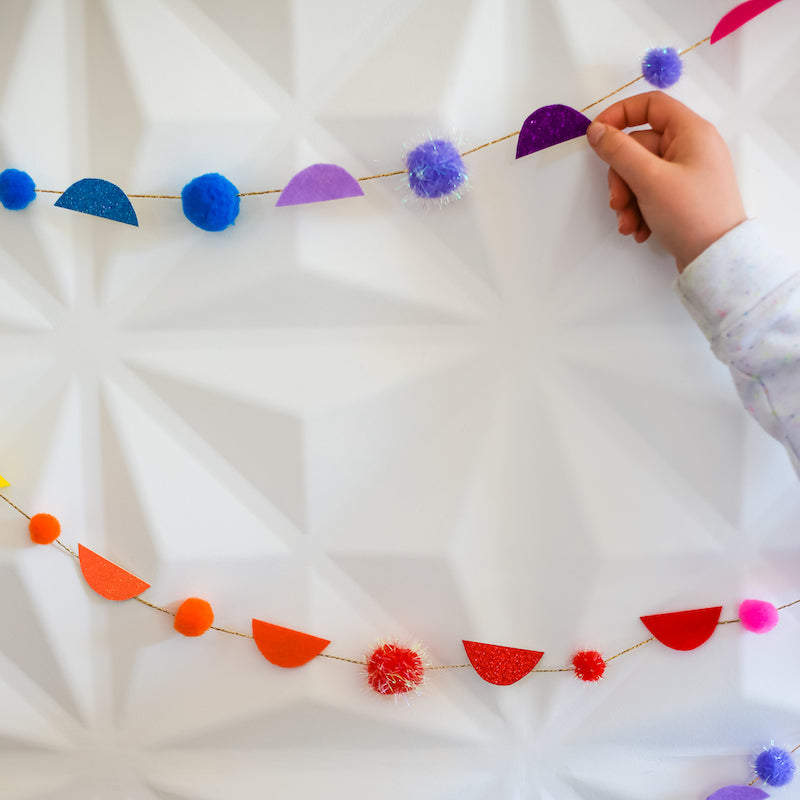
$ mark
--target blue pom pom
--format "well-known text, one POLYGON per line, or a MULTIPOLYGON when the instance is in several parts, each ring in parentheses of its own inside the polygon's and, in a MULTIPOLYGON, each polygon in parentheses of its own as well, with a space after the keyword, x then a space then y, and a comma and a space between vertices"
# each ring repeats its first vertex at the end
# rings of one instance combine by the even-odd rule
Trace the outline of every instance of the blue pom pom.
POLYGON ((406 162, 410 187, 418 197, 426 199, 445 199, 454 194, 465 181, 467 173, 460 154, 454 144, 446 140, 432 139, 418 146, 407 155, 406 162))
POLYGON ((237 188, 221 174, 211 173, 195 178, 184 187, 181 194, 184 214, 191 223, 204 230, 215 232, 223 230, 233 224, 239 212, 240 199, 237 188))
POLYGON ((642 73, 647 82, 661 89, 667 88, 675 84, 682 75, 682 62, 679 53, 673 48, 654 48, 647 51, 642 61, 642 73))
POLYGON ((26 172, 14 169, 6 169, 0 175, 0 202, 8 210, 21 210, 25 208, 34 200, 36 195, 34 181, 26 172))
POLYGON ((756 758, 755 769, 758 776, 769 785, 777 787, 783 786, 790 782, 795 772, 795 764, 790 753, 776 746, 772 746, 763 750, 756 758))

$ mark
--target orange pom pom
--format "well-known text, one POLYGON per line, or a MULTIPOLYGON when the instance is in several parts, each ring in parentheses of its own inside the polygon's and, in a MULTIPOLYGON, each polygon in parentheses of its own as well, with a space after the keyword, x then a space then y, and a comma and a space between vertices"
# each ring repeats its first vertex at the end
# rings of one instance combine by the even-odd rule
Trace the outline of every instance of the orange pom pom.
POLYGON ((57 518, 49 514, 44 513, 40 513, 33 516, 30 520, 29 525, 29 529, 31 540, 36 543, 45 545, 54 542, 59 536, 61 531, 60 524, 57 518))
POLYGON ((199 636, 206 632, 213 623, 214 617, 211 605, 205 600, 198 598, 188 598, 181 605, 175 614, 174 629, 185 636, 194 637, 199 636))

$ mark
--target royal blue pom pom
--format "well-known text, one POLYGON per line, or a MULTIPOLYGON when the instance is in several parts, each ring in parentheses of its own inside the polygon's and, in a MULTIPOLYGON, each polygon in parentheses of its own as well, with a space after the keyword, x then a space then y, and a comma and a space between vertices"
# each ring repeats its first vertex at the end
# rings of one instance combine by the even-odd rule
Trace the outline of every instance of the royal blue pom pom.
POLYGON ((667 88, 675 84, 682 75, 682 62, 679 53, 673 48, 654 48, 647 51, 642 61, 642 73, 647 82, 661 89, 667 88))
POLYGON ((777 787, 783 786, 790 782, 795 772, 795 764, 790 753, 776 746, 772 746, 763 750, 757 757, 755 763, 755 770, 758 776, 769 785, 777 787))
POLYGON ((26 172, 14 169, 6 169, 0 175, 0 202, 8 210, 20 210, 26 208, 34 200, 36 195, 34 181, 26 172))
POLYGON ((204 230, 215 232, 223 230, 233 223, 238 215, 240 202, 237 188, 221 174, 211 173, 193 179, 183 189, 181 194, 184 214, 191 223, 204 230))
POLYGON ((410 187, 417 196, 424 199, 448 199, 466 180, 467 173, 458 149, 452 142, 440 139, 431 139, 418 146, 408 153, 406 160, 410 187))

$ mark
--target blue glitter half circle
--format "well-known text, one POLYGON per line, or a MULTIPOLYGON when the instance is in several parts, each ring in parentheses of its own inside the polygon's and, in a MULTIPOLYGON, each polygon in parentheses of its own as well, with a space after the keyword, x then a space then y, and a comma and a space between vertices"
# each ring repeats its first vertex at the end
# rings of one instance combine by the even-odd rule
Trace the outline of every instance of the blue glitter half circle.
POLYGON ((70 186, 56 201, 56 206, 87 214, 97 216, 131 225, 138 226, 138 220, 132 205, 126 194, 117 185, 104 180, 87 178, 78 181, 70 186))

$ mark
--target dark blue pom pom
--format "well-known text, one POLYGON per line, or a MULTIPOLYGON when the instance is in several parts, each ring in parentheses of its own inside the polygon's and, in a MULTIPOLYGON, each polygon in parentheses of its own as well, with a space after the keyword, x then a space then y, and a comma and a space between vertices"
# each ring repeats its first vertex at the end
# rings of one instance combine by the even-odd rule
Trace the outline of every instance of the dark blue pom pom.
POLYGON ((427 141, 413 149, 407 156, 406 161, 411 189, 418 197, 426 199, 446 198, 457 190, 464 183, 467 174, 461 157, 455 145, 447 140, 436 139, 427 141))
POLYGON ((642 61, 642 73, 647 82, 661 89, 667 88, 675 84, 682 75, 682 63, 680 55, 674 48, 653 48, 646 53, 642 61))
POLYGON ((182 201, 184 214, 190 222, 203 230, 215 232, 223 230, 233 223, 238 215, 240 202, 237 188, 221 174, 211 173, 193 179, 182 190, 182 201))
POLYGON ((26 172, 14 169, 6 169, 0 175, 0 202, 8 210, 20 210, 25 208, 34 200, 36 195, 34 181, 26 172))
POLYGON ((795 764, 790 753, 776 746, 772 746, 763 750, 756 758, 755 769, 758 776, 769 785, 778 787, 783 786, 790 782, 795 772, 795 764))

